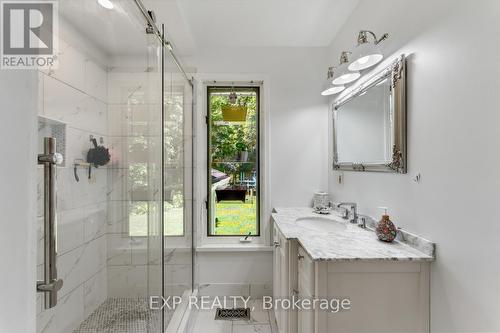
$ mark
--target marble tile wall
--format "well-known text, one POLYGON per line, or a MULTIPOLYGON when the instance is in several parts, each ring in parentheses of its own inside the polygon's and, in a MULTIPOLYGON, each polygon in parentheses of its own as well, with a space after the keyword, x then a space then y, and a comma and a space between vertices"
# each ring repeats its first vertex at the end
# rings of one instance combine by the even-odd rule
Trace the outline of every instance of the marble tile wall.
POLYGON ((108 181, 107 198, 108 212, 106 240, 107 250, 108 297, 127 298, 147 297, 152 294, 159 294, 161 289, 161 277, 160 260, 161 240, 159 236, 160 220, 159 209, 161 174, 159 173, 161 164, 161 84, 161 76, 159 72, 152 70, 150 72, 113 70, 108 73, 108 125, 108 133, 112 151, 112 162, 108 170, 108 181))
MULTIPOLYGON (((108 172, 106 166, 92 170, 92 178, 88 179, 86 169, 79 169, 80 182, 75 181, 73 166, 73 160, 86 158, 86 153, 90 147, 89 135, 104 139, 104 145, 108 145, 107 112, 107 69, 84 53, 60 38, 59 68, 39 72, 40 96, 40 116, 66 124, 66 137, 65 166, 58 168, 57 186, 58 236, 58 256, 57 260, 58 276, 65 282, 58 294, 58 306, 45 311, 41 293, 37 299, 37 331, 47 333, 69 333, 75 328, 106 299, 107 293, 106 246, 107 186, 108 172)), ((39 168, 38 237, 38 279, 41 279, 43 268, 43 180, 42 168, 39 168)))

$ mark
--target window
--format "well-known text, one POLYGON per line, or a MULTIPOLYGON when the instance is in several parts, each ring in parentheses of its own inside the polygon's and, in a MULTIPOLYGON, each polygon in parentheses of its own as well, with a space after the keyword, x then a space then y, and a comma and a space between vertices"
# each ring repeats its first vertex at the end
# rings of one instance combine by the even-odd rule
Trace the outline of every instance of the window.
POLYGON ((207 174, 208 194, 208 236, 242 236, 249 235, 258 236, 260 232, 259 209, 260 204, 259 177, 259 87, 207 87, 207 117, 208 129, 207 134, 208 170, 207 174))

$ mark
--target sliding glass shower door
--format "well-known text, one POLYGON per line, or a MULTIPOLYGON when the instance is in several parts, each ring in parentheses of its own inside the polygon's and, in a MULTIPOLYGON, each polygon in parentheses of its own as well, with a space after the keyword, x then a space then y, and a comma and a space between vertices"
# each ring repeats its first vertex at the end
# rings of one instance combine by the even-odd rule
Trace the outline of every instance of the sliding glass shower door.
MULTIPOLYGON (((88 332, 161 332, 169 325, 180 325, 173 318, 182 318, 182 308, 170 311, 149 309, 150 296, 186 295, 192 288, 191 143, 192 86, 179 71, 169 51, 156 33, 136 0, 113 0, 114 9, 103 8, 95 1, 63 1, 59 2, 60 34, 59 67, 39 71, 39 141, 42 154, 44 137, 56 137, 56 151, 64 155, 65 161, 57 166, 56 253, 57 276, 64 282, 57 295, 57 305, 46 308, 43 293, 37 295, 37 332, 51 333, 88 332), (91 158, 93 149, 110 156, 97 160, 91 158)), ((43 166, 39 166, 39 197, 38 280, 44 280, 44 215, 43 166)))
POLYGON ((170 320, 172 315, 183 312, 188 303, 187 299, 193 289, 193 266, 192 247, 193 235, 192 212, 192 177, 193 173, 192 164, 192 122, 193 100, 193 84, 179 68, 173 55, 165 48, 164 57, 164 157, 164 233, 165 237, 164 248, 165 257, 164 264, 164 297, 175 296, 183 297, 183 301, 175 310, 165 309, 165 320, 175 332, 179 324, 176 320, 170 320))

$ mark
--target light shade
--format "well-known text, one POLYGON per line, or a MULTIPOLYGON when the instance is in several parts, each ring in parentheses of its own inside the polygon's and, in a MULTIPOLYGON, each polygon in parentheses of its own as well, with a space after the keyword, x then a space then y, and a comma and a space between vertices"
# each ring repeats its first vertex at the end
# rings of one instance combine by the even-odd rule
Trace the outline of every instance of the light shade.
POLYGON ((98 4, 107 9, 113 9, 114 7, 113 3, 109 0, 97 0, 98 4))
POLYGON ((359 71, 367 69, 376 65, 383 59, 383 55, 375 45, 370 43, 366 43, 358 46, 355 51, 355 60, 349 64, 348 69, 352 71, 359 71))
POLYGON ((332 84, 337 85, 343 85, 348 84, 357 80, 361 76, 359 72, 354 71, 354 72, 349 71, 347 66, 347 62, 341 64, 338 68, 337 73, 332 81, 332 84))
POLYGON ((348 84, 357 80, 361 76, 359 72, 354 71, 354 72, 349 71, 348 67, 349 59, 349 54, 352 52, 346 51, 342 51, 340 58, 340 63, 336 70, 336 74, 332 80, 332 84, 337 85, 343 85, 348 84))
POLYGON ((361 76, 359 72, 349 72, 344 74, 343 74, 336 78, 332 81, 332 84, 337 85, 343 85, 351 83, 355 81, 361 77, 359 76, 361 76))
POLYGON ((343 86, 329 86, 331 87, 327 88, 321 92, 322 97, 323 96, 327 96, 337 94, 343 91, 346 88, 343 86))
POLYGON ((339 93, 345 89, 345 87, 343 86, 332 86, 331 82, 334 76, 334 67, 329 67, 328 69, 326 82, 324 82, 321 94, 322 96, 326 96, 333 95, 339 93))
POLYGON ((388 38, 389 35, 386 33, 382 35, 378 40, 377 37, 373 32, 366 30, 361 30, 358 35, 358 44, 354 52, 353 60, 348 67, 349 70, 354 71, 359 71, 367 69, 376 65, 383 59, 383 55, 378 46, 380 42, 381 42, 388 38), (369 40, 370 35, 374 41, 370 42, 369 40))

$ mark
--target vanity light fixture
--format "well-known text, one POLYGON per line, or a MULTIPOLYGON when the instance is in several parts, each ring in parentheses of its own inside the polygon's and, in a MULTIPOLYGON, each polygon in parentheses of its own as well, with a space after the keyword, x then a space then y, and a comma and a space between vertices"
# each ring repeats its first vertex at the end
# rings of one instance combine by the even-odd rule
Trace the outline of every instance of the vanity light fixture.
POLYGON ((379 38, 371 31, 363 30, 359 32, 357 40, 357 46, 355 52, 355 56, 356 60, 351 63, 348 67, 349 70, 354 71, 360 71, 374 66, 380 62, 383 59, 383 55, 378 46, 378 44, 388 38, 390 34, 385 33, 379 38), (373 42, 369 42, 369 36, 373 37, 373 42))
POLYGON ((98 4, 107 9, 112 9, 114 8, 114 4, 110 1, 112 0, 97 0, 98 4))
POLYGON ((339 93, 345 89, 345 86, 332 86, 332 81, 334 74, 334 68, 329 66, 327 74, 327 79, 323 86, 323 89, 321 93, 322 96, 326 96, 333 95, 339 93))
POLYGON ((360 78, 361 74, 357 71, 350 71, 348 67, 349 59, 349 54, 352 52, 342 51, 340 58, 340 64, 338 68, 338 76, 332 80, 332 84, 337 85, 343 85, 348 84, 355 81, 360 78))

